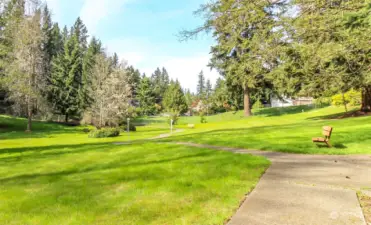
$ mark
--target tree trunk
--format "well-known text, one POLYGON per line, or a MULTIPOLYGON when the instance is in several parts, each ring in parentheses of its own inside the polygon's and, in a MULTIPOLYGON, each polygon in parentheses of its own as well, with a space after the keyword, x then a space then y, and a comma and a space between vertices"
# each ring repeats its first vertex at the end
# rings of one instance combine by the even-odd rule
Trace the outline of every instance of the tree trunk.
POLYGON ((31 132, 32 130, 32 104, 31 99, 32 98, 28 97, 27 104, 27 109, 28 119, 27 128, 26 132, 31 132))
POLYGON ((246 87, 244 89, 244 113, 246 117, 248 117, 252 115, 251 107, 250 102, 250 94, 249 89, 250 88, 246 87))
POLYGON ((362 104, 361 111, 364 112, 371 112, 371 86, 367 86, 363 89, 362 94, 362 104))
POLYGON ((345 112, 348 112, 347 103, 345 98, 345 94, 343 92, 342 95, 343 104, 345 108, 345 112))
POLYGON ((65 123, 68 123, 69 119, 69 117, 68 113, 66 114, 65 115, 65 123))

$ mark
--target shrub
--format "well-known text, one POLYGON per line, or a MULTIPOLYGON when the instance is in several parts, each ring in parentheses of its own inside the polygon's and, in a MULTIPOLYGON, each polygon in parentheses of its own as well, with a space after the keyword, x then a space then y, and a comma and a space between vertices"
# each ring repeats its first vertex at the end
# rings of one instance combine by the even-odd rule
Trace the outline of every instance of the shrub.
POLYGON ((201 111, 200 116, 200 122, 203 123, 207 123, 207 120, 203 111, 202 113, 201 111))
MULTIPOLYGON (((128 122, 127 124, 127 119, 123 120, 122 120, 119 125, 120 125, 120 129, 125 132, 127 131, 127 126, 128 122)), ((136 127, 132 122, 131 120, 129 123, 129 131, 134 131, 134 132, 136 131, 136 127)))
POLYGON ((350 91, 346 93, 346 96, 349 100, 349 105, 353 106, 357 106, 362 104, 362 96, 361 92, 357 91, 356 91, 352 89, 351 91, 350 89, 350 91))
POLYGON ((332 101, 333 100, 329 97, 321 97, 314 100, 314 102, 315 106, 318 107, 323 107, 330 106, 332 101))
MULTIPOLYGON (((129 131, 135 132, 136 130, 136 126, 130 123, 129 126, 129 131)), ((126 132, 128 127, 127 128, 127 123, 124 124, 120 127, 122 131, 126 132)))
POLYGON ((259 99, 253 104, 252 109, 259 109, 264 108, 264 105, 262 104, 260 99, 259 99))
POLYGON ((101 138, 112 137, 116 137, 120 135, 120 130, 116 128, 103 128, 101 129, 97 129, 90 131, 89 136, 89 138, 101 138))
POLYGON ((85 133, 90 133, 91 131, 92 130, 88 128, 84 128, 82 131, 85 133))
POLYGON ((203 115, 201 115, 200 118, 200 122, 203 123, 207 123, 207 120, 205 116, 203 115))
POLYGON ((338 106, 348 105, 352 106, 356 106, 361 104, 361 101, 362 97, 361 93, 352 89, 344 94, 344 96, 343 98, 343 94, 338 94, 331 97, 332 103, 333 105, 338 106))
POLYGON ((179 119, 179 114, 177 113, 170 113, 169 117, 168 118, 168 124, 171 124, 171 120, 173 121, 173 125, 176 125, 179 119))

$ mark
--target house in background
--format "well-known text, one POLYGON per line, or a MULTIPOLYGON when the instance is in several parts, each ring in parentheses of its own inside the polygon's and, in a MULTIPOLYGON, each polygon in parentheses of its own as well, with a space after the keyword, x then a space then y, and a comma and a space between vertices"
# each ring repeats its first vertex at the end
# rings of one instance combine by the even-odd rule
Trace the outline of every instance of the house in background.
POLYGON ((295 98, 285 97, 279 98, 276 96, 272 96, 271 98, 271 102, 270 106, 273 107, 286 107, 293 106, 306 105, 310 105, 314 103, 314 99, 311 97, 299 97, 295 98))

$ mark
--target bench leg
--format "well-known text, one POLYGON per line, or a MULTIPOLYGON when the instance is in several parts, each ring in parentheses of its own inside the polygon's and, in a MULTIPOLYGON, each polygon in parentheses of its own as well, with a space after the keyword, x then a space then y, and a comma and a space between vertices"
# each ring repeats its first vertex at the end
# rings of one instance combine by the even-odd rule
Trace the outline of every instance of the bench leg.
POLYGON ((328 140, 327 142, 325 142, 329 148, 332 148, 332 146, 328 140))

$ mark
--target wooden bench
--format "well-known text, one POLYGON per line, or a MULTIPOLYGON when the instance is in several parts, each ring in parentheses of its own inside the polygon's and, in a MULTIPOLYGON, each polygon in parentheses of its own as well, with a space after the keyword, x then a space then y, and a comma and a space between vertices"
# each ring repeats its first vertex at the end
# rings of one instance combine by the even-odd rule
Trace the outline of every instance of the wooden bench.
POLYGON ((325 138, 321 137, 312 138, 312 141, 315 143, 324 143, 330 148, 332 147, 330 143, 330 139, 332 134, 333 128, 329 126, 324 126, 323 128, 323 132, 322 132, 324 136, 324 137, 325 138))

